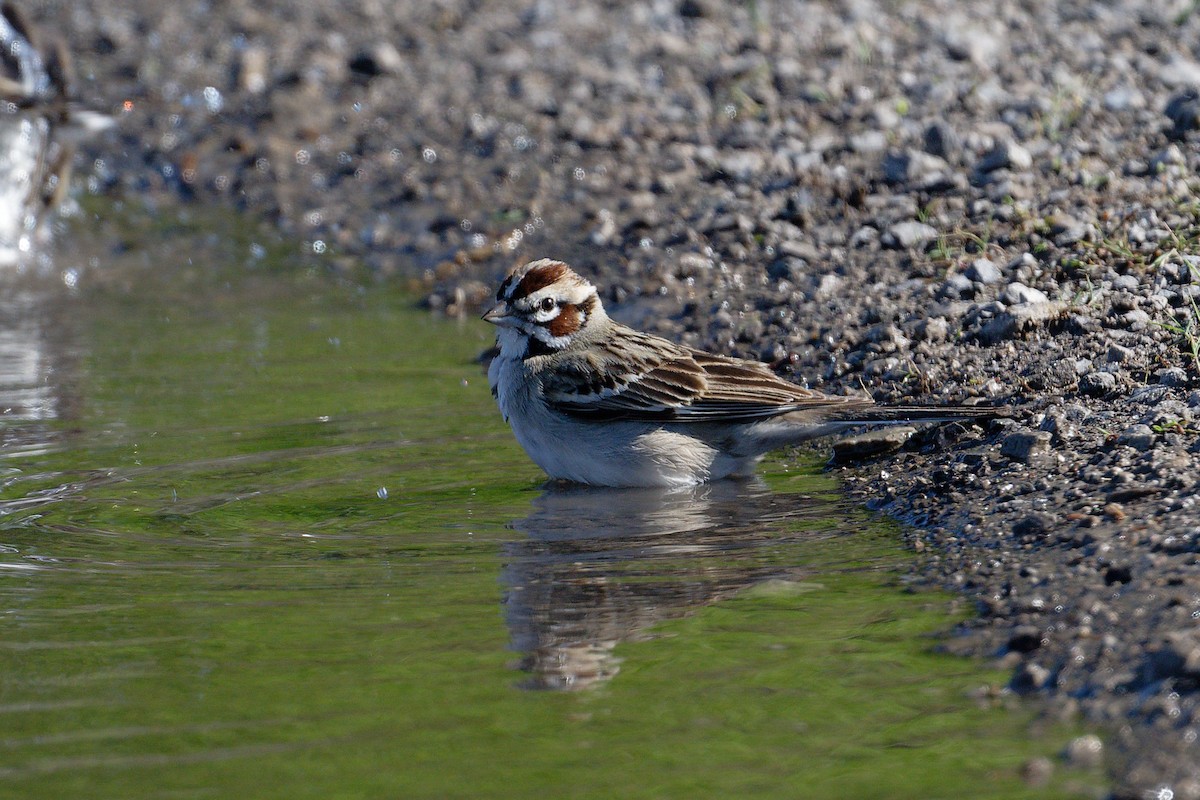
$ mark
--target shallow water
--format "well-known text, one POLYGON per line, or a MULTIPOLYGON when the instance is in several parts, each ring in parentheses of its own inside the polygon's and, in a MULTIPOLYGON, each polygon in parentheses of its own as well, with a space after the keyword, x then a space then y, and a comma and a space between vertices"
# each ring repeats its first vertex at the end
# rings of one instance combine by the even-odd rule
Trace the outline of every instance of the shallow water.
POLYGON ((1035 735, 1029 712, 986 707, 975 690, 1005 677, 935 651, 932 635, 953 626, 950 597, 905 591, 898 577, 907 560, 891 527, 844 503, 814 464, 767 461, 759 479, 678 492, 547 487, 499 420, 475 356, 490 343, 485 325, 434 320, 386 286, 361 287, 296 260, 291 247, 228 219, 170 217, 64 248, 48 278, 10 276, 0 291, 0 443, 0 794, 16 797, 524 797, 1053 797, 1080 785, 1078 775, 1032 791, 1018 777, 1022 763, 1061 748, 1066 731, 1035 735))

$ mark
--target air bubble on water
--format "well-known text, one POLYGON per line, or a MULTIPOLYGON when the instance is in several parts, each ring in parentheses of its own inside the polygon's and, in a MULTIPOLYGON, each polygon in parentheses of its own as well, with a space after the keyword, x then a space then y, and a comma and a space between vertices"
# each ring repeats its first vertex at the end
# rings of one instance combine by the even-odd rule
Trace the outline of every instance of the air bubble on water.
POLYGON ((312 252, 318 254, 322 254, 326 252, 327 247, 326 243, 322 240, 314 240, 311 246, 312 252))
POLYGON ((63 271, 62 276, 63 283, 69 288, 74 288, 78 285, 79 277, 79 271, 74 268, 69 268, 63 271))
POLYGON ((251 257, 256 260, 260 260, 266 256, 267 252, 266 248, 261 244, 255 242, 250 245, 249 249, 251 257))
POLYGON ((433 163, 437 161, 438 156, 436 151, 430 147, 425 147, 422 151, 422 158, 428 163, 433 163))
POLYGON ((308 150, 304 149, 296 150, 295 157, 296 162, 301 165, 307 165, 311 159, 311 155, 308 150))

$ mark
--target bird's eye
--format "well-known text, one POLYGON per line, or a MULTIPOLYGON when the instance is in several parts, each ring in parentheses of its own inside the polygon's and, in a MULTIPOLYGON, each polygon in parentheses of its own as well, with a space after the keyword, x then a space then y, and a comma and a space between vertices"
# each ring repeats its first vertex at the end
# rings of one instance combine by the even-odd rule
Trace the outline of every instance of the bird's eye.
POLYGON ((553 298, 547 297, 543 298, 539 305, 542 311, 549 311, 553 309, 557 303, 553 298))

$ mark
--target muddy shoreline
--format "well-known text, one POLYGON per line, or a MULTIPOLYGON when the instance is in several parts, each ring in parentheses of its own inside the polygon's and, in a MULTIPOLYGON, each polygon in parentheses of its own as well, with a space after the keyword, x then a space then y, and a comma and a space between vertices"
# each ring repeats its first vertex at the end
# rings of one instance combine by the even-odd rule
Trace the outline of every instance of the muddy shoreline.
POLYGON ((1015 691, 1044 697, 1048 714, 1088 719, 1110 731, 1106 754, 1120 798, 1169 787, 1175 798, 1200 798, 1200 503, 1200 420, 1200 179, 1200 60, 1186 43, 1200 41, 1200 14, 1191 2, 1134 2, 720 3, 707 0, 629 4, 466 2, 153 4, 134 10, 109 0, 40 3, 28 10, 44 28, 65 37, 76 57, 78 100, 118 116, 118 130, 82 147, 78 171, 92 191, 149 202, 226 203, 275 220, 334 268, 412 283, 435 313, 472 314, 511 263, 541 256, 562 257, 602 286, 615 317, 697 346, 767 361, 793 380, 830 392, 866 391, 882 402, 985 402, 1013 406, 1016 416, 988 427, 922 433, 896 454, 837 470, 855 498, 909 523, 924 580, 962 590, 983 612, 948 648, 1004 659, 1015 691))

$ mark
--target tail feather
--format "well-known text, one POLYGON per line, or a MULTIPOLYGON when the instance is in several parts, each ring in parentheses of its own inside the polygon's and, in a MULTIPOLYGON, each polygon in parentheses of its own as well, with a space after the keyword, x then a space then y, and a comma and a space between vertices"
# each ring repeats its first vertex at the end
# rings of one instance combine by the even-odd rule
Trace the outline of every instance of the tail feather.
POLYGON ((1010 416, 1009 410, 1004 408, 971 406, 905 406, 899 405, 849 409, 832 417, 830 421, 846 424, 896 424, 910 422, 925 422, 930 423, 941 422, 978 420, 1010 416))

